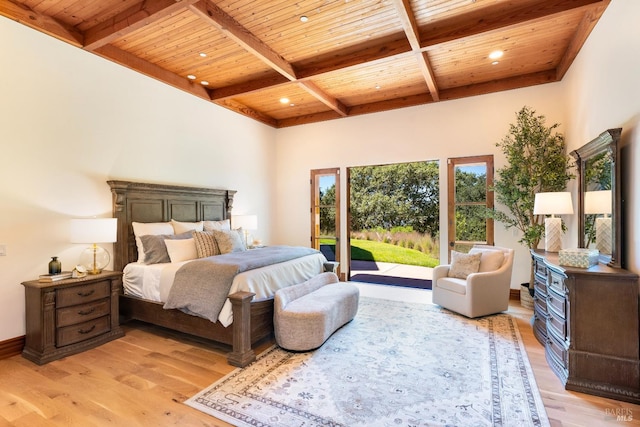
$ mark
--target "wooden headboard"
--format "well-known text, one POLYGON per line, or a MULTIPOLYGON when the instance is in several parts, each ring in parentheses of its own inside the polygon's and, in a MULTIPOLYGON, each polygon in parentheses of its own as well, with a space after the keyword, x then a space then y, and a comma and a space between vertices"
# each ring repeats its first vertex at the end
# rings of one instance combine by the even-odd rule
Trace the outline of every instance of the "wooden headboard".
POLYGON ((117 241, 114 245, 114 270, 121 271, 126 264, 137 261, 138 255, 132 226, 132 222, 166 222, 172 219, 179 221, 191 222, 205 220, 217 220, 230 219, 234 195, 237 191, 227 190, 121 181, 107 181, 111 188, 113 199, 113 217, 118 219, 117 241))

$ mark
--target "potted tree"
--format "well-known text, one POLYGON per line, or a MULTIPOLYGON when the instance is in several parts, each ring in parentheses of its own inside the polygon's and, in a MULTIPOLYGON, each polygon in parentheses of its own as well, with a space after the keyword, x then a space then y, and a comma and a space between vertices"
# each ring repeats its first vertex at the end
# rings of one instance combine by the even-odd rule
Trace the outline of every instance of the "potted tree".
MULTIPOLYGON (((491 211, 491 217, 505 225, 507 229, 514 227, 523 234, 519 242, 531 249, 536 248, 544 234, 544 216, 533 214, 535 193, 564 191, 568 181, 574 177, 571 171, 573 164, 571 158, 566 153, 564 136, 556 131, 559 125, 555 123, 547 128, 544 115, 536 115, 536 111, 525 105, 516 115, 516 122, 510 125, 509 132, 496 146, 500 147, 507 161, 507 165, 497 170, 493 188, 497 202, 504 206, 508 211, 495 210, 491 211)), ((532 269, 529 283, 533 283, 533 269, 532 269)))

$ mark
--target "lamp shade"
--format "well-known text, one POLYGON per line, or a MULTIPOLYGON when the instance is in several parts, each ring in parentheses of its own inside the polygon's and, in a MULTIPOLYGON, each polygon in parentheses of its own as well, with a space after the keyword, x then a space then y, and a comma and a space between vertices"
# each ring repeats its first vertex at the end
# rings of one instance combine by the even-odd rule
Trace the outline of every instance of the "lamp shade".
POLYGON ((534 209, 534 215, 550 215, 573 214, 573 209, 571 197, 571 192, 546 192, 544 193, 539 193, 535 194, 534 209))
POLYGON ((112 243, 117 241, 117 218, 90 218, 88 219, 72 219, 71 222, 70 239, 72 243, 87 243, 91 244, 96 243, 112 243))
POLYGON ((232 215, 232 222, 233 228, 241 228, 244 230, 257 230, 258 226, 257 215, 232 215))
POLYGON ((585 192, 584 204, 585 214, 611 214, 612 210, 612 197, 611 190, 600 190, 596 191, 589 191, 585 192))

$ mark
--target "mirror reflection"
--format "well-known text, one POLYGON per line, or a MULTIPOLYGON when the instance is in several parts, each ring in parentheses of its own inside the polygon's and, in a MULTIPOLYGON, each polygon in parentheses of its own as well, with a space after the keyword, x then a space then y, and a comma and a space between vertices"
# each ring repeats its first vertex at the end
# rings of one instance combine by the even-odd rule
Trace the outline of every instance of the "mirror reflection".
POLYGON ((598 249, 603 255, 612 255, 612 223, 611 219, 612 207, 612 167, 613 161, 611 152, 608 150, 593 157, 585 162, 584 212, 585 216, 584 247, 598 249))

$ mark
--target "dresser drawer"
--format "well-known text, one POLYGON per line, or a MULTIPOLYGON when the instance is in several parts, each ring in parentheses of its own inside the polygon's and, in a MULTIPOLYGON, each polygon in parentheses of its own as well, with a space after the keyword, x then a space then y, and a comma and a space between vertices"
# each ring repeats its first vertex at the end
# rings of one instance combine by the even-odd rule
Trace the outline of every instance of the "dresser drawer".
POLYGON ((534 297, 534 306, 535 310, 540 312, 546 315, 548 311, 547 304, 547 297, 536 293, 534 297))
POLYGON ((548 292, 547 287, 546 276, 543 280, 537 277, 535 279, 535 286, 534 284, 535 293, 541 293, 545 295, 548 292))
POLYGON ((547 307, 548 311, 552 311, 558 315, 563 319, 566 319, 567 308, 566 307, 566 299, 564 295, 560 295, 556 293, 552 288, 547 297, 547 307))
POLYGON ((80 323, 100 317, 110 314, 110 299, 106 298, 101 300, 96 301, 85 304, 67 307, 56 310, 56 322, 57 328, 80 323))
POLYGON ((567 323, 565 319, 560 317, 551 309, 547 318, 547 327, 552 330, 549 332, 556 335, 555 336, 563 341, 566 339, 567 333, 567 323))
POLYGON ((553 358, 563 369, 567 369, 568 363, 568 354, 566 346, 555 338, 553 334, 548 334, 547 349, 553 358))
POLYGON ((548 283, 549 290, 555 290, 558 294, 565 295, 565 289, 564 284, 565 276, 559 273, 554 271, 550 271, 549 280, 549 285, 548 283))
POLYGON ((103 281, 56 290, 56 308, 60 308, 75 305, 81 304, 105 298, 110 296, 110 282, 106 280, 103 281))
POLYGON ((56 346, 61 347, 92 338, 110 331, 110 316, 104 316, 102 317, 74 325, 64 327, 56 329, 56 346))

